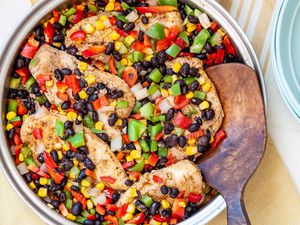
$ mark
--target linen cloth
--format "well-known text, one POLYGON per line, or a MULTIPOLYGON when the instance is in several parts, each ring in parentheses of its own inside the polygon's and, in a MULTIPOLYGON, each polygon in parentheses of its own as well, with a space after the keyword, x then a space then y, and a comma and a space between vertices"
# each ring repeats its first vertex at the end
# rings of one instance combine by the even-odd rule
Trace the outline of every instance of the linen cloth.
MULTIPOLYGON (((284 164, 282 159, 287 163, 287 158, 282 149, 284 149, 278 141, 283 139, 281 134, 281 138, 277 138, 278 133, 277 130, 278 123, 274 122, 279 110, 285 110, 284 113, 289 114, 284 105, 279 109, 272 103, 276 97, 275 101, 283 104, 274 85, 274 81, 270 61, 271 24, 273 15, 278 2, 275 0, 219 0, 220 4, 224 6, 238 22, 248 36, 254 47, 262 65, 263 71, 266 76, 267 90, 271 92, 272 102, 269 94, 269 113, 268 118, 269 132, 269 136, 265 155, 258 169, 246 188, 245 195, 245 204, 249 214, 250 219, 253 225, 300 225, 300 199, 293 181, 289 175, 295 176, 295 167, 291 167, 289 163, 284 164)), ((41 225, 45 224, 42 220, 35 215, 16 194, 5 179, 0 171, 0 205, 2 206, 0 212, 0 224, 7 225, 14 225, 18 224, 27 225, 41 225)), ((300 150, 300 142, 295 140, 300 134, 300 127, 296 123, 293 127, 286 130, 289 136, 294 137, 292 140, 296 146, 295 150, 300 150)), ((221 225, 226 224, 226 210, 209 223, 209 225, 221 225)), ((289 118, 285 117, 285 122, 289 124, 293 124, 293 118, 289 115, 289 118)), ((4 5, 3 1, 10 2, 5 0, 0 0, 4 5)), ((288 142, 288 138, 283 141, 288 142)), ((294 179, 296 184, 298 180, 294 179)))

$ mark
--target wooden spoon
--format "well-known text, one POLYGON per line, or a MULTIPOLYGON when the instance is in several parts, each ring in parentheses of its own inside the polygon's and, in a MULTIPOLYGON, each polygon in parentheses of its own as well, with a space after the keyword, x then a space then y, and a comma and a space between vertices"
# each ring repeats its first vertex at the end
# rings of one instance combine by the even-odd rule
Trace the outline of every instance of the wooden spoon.
POLYGON ((251 176, 257 167, 264 153, 266 141, 266 122, 263 99, 256 73, 250 68, 242 64, 236 63, 217 65, 207 69, 206 72, 216 87, 218 91, 225 115, 222 127, 227 133, 227 137, 216 150, 206 153, 198 164, 207 182, 221 193, 227 204, 227 225, 243 225, 250 224, 244 205, 243 198, 244 187, 251 176))

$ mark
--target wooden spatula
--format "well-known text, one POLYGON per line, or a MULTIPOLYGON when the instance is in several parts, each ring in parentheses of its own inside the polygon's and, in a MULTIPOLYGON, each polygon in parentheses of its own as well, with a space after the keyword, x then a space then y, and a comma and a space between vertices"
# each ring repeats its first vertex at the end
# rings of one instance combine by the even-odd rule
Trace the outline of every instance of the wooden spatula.
POLYGON ((207 182, 213 187, 218 190, 225 199, 227 204, 227 225, 243 225, 250 224, 244 205, 243 198, 244 187, 251 176, 257 167, 264 153, 266 140, 266 122, 264 106, 260 88, 256 73, 251 69, 243 64, 235 63, 217 65, 207 69, 206 72, 215 85, 218 91, 225 115, 222 127, 227 133, 227 137, 220 145, 217 149, 206 153, 198 164, 207 182))

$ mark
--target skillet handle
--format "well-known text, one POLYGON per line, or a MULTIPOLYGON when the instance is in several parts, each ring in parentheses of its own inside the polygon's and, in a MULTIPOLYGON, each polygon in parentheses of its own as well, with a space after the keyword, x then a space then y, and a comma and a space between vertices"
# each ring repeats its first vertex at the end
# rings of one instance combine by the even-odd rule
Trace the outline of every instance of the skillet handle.
POLYGON ((242 194, 238 192, 234 192, 236 193, 231 193, 227 195, 226 195, 225 199, 227 204, 227 225, 251 225, 248 215, 245 208, 244 203, 242 196, 242 194))

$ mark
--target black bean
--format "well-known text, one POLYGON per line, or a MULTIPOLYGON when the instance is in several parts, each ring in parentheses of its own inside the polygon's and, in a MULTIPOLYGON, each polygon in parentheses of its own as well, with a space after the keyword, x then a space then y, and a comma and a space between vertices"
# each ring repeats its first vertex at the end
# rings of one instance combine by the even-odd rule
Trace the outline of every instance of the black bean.
POLYGON ((88 102, 87 101, 86 106, 87 110, 91 112, 95 111, 94 110, 92 103, 88 102))
POLYGON ((86 92, 88 95, 92 95, 98 90, 94 87, 89 87, 90 88, 87 88, 86 92))
POLYGON ((167 73, 166 72, 166 68, 167 69, 165 65, 160 65, 159 67, 159 71, 163 74, 167 73))
POLYGON ((168 75, 173 75, 175 73, 172 68, 167 68, 166 73, 168 75))
POLYGON ((63 42, 65 39, 64 35, 62 33, 58 33, 56 34, 52 37, 52 41, 55 42, 63 42))
POLYGON ((106 86, 102 83, 97 83, 97 89, 100 90, 104 89, 106 86))
POLYGON ((142 62, 143 67, 147 68, 146 69, 150 67, 151 67, 151 63, 148 61, 145 60, 143 61, 142 62))
POLYGON ((112 199, 113 203, 115 203, 119 200, 120 196, 120 194, 116 192, 114 194, 113 192, 112 199))
POLYGON ((185 147, 186 143, 187 145, 187 140, 185 136, 181 135, 180 137, 179 135, 178 142, 178 143, 181 148, 185 147))
POLYGON ((50 152, 50 154, 51 156, 56 163, 58 163, 59 160, 58 157, 57 151, 53 150, 50 152))
POLYGON ((44 34, 44 30, 42 26, 41 25, 37 27, 35 31, 36 36, 39 37, 43 36, 44 34))
POLYGON ((163 65, 165 62, 167 58, 167 53, 165 51, 161 51, 160 53, 159 51, 157 58, 158 56, 159 64, 163 65))
POLYGON ((122 57, 119 51, 114 50, 112 53, 113 57, 118 61, 121 61, 122 57))
POLYGON ((203 146, 199 144, 197 144, 197 150, 199 153, 203 153, 207 151, 208 149, 208 147, 207 146, 203 146))
POLYGON ((183 9, 181 9, 179 10, 182 20, 185 20, 186 16, 187 16, 185 10, 183 9))
POLYGON ((134 182, 133 180, 129 179, 128 178, 125 182, 125 185, 128 186, 132 186, 134 182))
POLYGON ((54 22, 52 25, 55 30, 59 30, 59 31, 63 30, 63 26, 59 23, 58 22, 54 22))
POLYGON ((61 188, 62 190, 61 185, 55 183, 53 179, 52 178, 51 183, 49 189, 50 191, 54 192, 60 190, 61 188))
POLYGON ((109 138, 107 134, 103 133, 97 133, 97 136, 102 140, 107 143, 109 142, 109 138))
POLYGON ((175 109, 174 108, 170 108, 172 109, 169 109, 166 115, 166 119, 165 117, 166 121, 171 121, 169 120, 173 119, 175 113, 175 109))
POLYGON ((224 59, 224 63, 235 62, 239 62, 239 61, 238 57, 231 54, 227 54, 224 59))
POLYGON ((195 105, 200 105, 202 101, 198 98, 194 97, 191 99, 191 103, 195 105))
POLYGON ((208 109, 205 114, 206 114, 207 121, 208 120, 212 120, 215 116, 215 111, 212 109, 208 109))
POLYGON ((196 122, 196 123, 191 124, 188 129, 188 131, 192 133, 193 132, 195 132, 199 130, 200 128, 200 124, 196 122))
POLYGON ((81 146, 76 149, 82 153, 87 155, 89 152, 89 151, 87 147, 88 146, 81 146))
POLYGON ((61 108, 64 110, 68 109, 70 107, 71 103, 70 101, 65 101, 61 104, 61 108))
POLYGON ((85 221, 84 219, 83 225, 95 225, 95 221, 94 220, 90 220, 86 219, 85 221))
POLYGON ((115 25, 120 29, 122 30, 124 26, 124 22, 120 20, 117 20, 115 25))
POLYGON ((80 162, 84 162, 85 158, 86 160, 86 155, 81 153, 76 152, 75 154, 75 158, 80 162))
POLYGON ((73 161, 70 160, 66 158, 66 159, 62 161, 62 167, 65 171, 69 171, 74 165, 73 161))
POLYGON ((189 85, 189 89, 190 91, 194 91, 197 90, 198 86, 199 88, 199 82, 196 80, 194 81, 189 85))
POLYGON ((37 159, 40 163, 44 163, 44 160, 43 153, 42 153, 38 155, 37 159))
POLYGON ((159 62, 157 57, 152 57, 151 60, 152 67, 154 68, 158 66, 159 62))
POLYGON ((142 203, 137 205, 136 204, 137 209, 142 212, 144 212, 148 209, 147 208, 141 201, 137 200, 136 203, 137 203, 138 201, 142 203))
POLYGON ((74 73, 75 74, 79 76, 82 76, 83 75, 78 68, 75 68, 74 73))
POLYGON ((192 66, 189 70, 189 75, 191 75, 193 77, 199 77, 199 74, 198 69, 197 69, 193 67, 192 66))
POLYGON ((73 136, 75 133, 73 129, 72 128, 68 128, 66 131, 66 134, 70 136, 73 136))
POLYGON ((84 166, 89 169, 91 170, 95 170, 95 168, 96 168, 94 163, 93 163, 91 159, 87 158, 86 158, 84 162, 84 166))
POLYGON ((16 69, 20 69, 25 66, 24 60, 22 58, 18 58, 20 59, 17 59, 15 63, 15 67, 16 69))
POLYGON ((17 95, 18 93, 18 96, 22 99, 26 99, 29 95, 29 93, 25 90, 18 90, 17 95))
POLYGON ((98 120, 98 115, 96 111, 93 111, 92 114, 92 120, 95 122, 99 121, 98 120))
POLYGON ((200 22, 198 18, 196 16, 190 15, 188 17, 189 22, 194 23, 192 24, 196 24, 200 22))
POLYGON ((147 17, 143 15, 141 18, 141 20, 143 24, 147 24, 148 22, 148 17, 147 17))
POLYGON ((203 60, 207 59, 207 57, 205 53, 201 53, 194 56, 197 56, 195 57, 201 60, 203 60))
POLYGON ((59 195, 59 201, 62 203, 66 201, 66 194, 63 192, 62 191, 59 195))
POLYGON ((184 77, 188 76, 189 70, 190 67, 188 63, 184 63, 180 69, 179 73, 178 74, 184 77))
POLYGON ((186 94, 187 94, 189 90, 187 85, 184 84, 181 88, 181 94, 185 95, 186 94))
POLYGON ((153 202, 149 209, 149 213, 152 215, 153 215, 157 214, 161 204, 160 203, 155 201, 156 202, 153 202))
POLYGON ((209 42, 207 42, 204 47, 204 48, 206 51, 206 52, 210 54, 214 52, 214 48, 212 46, 209 42))
POLYGON ((164 127, 164 133, 167 135, 171 133, 174 128, 174 125, 169 123, 166 123, 164 127))
POLYGON ((60 70, 59 69, 55 69, 54 72, 54 76, 57 80, 62 81, 63 81, 64 77, 64 76, 60 70))
POLYGON ((52 206, 58 209, 60 204, 60 202, 55 200, 51 200, 50 203, 52 206))
POLYGON ((138 33, 138 41, 143 42, 144 42, 144 32, 140 30, 138 33))
POLYGON ((119 90, 113 93, 108 93, 107 97, 108 95, 108 98, 115 99, 123 97, 124 95, 123 91, 119 90))
POLYGON ((76 216, 80 215, 80 214, 82 211, 82 204, 79 202, 75 202, 77 203, 74 203, 71 210, 72 214, 76 216))
POLYGON ((161 186, 161 190, 160 188, 162 194, 165 195, 167 195, 169 192, 169 188, 165 185, 161 186))
POLYGON ((84 107, 85 103, 81 98, 80 100, 76 102, 73 104, 73 108, 78 111, 82 109, 84 107))
POLYGON ((105 54, 108 55, 110 55, 113 51, 115 47, 114 43, 113 42, 109 42, 105 50, 105 54))
POLYGON ((128 122, 127 118, 123 118, 125 119, 122 119, 122 126, 121 124, 122 128, 123 128, 128 126, 128 122))
POLYGON ((111 113, 113 114, 110 114, 108 121, 108 123, 110 126, 114 126, 118 119, 118 117, 116 113, 111 113))
POLYGON ((171 198, 176 198, 178 196, 179 192, 180 191, 176 188, 171 188, 170 195, 171 198))
POLYGON ((165 143, 167 147, 173 147, 177 145, 178 141, 178 137, 174 134, 172 134, 172 135, 168 137, 165 139, 165 143))
POLYGON ((88 96, 88 100, 92 102, 96 100, 98 97, 98 95, 96 94, 92 94, 94 95, 88 96))
POLYGON ((72 73, 72 71, 68 68, 64 68, 59 71, 64 75, 71 75, 72 73))
POLYGON ((210 139, 211 138, 207 135, 205 135, 201 136, 198 140, 198 144, 201 146, 208 146, 210 139))
POLYGON ((15 128, 12 128, 8 133, 8 139, 12 139, 14 136, 16 132, 15 128))
POLYGON ((82 180, 86 178, 87 176, 85 172, 86 172, 86 171, 85 167, 84 169, 82 169, 78 175, 77 179, 80 180, 82 180))
POLYGON ((127 23, 124 27, 124 31, 127 33, 134 29, 135 28, 135 24, 132 22, 127 23))
POLYGON ((40 93, 40 89, 38 84, 36 83, 34 83, 31 87, 31 92, 35 94, 39 94, 40 93))
POLYGON ((185 81, 182 79, 177 79, 175 82, 175 84, 179 83, 181 87, 184 85, 185 85, 185 81))
POLYGON ((161 211, 161 216, 165 218, 166 218, 170 217, 172 213, 171 209, 165 209, 161 211))
POLYGON ((169 90, 167 89, 171 88, 172 84, 168 82, 166 82, 163 86, 162 88, 166 90, 169 90))
POLYGON ((67 53, 74 56, 78 51, 77 47, 73 46, 71 46, 66 49, 67 53))

